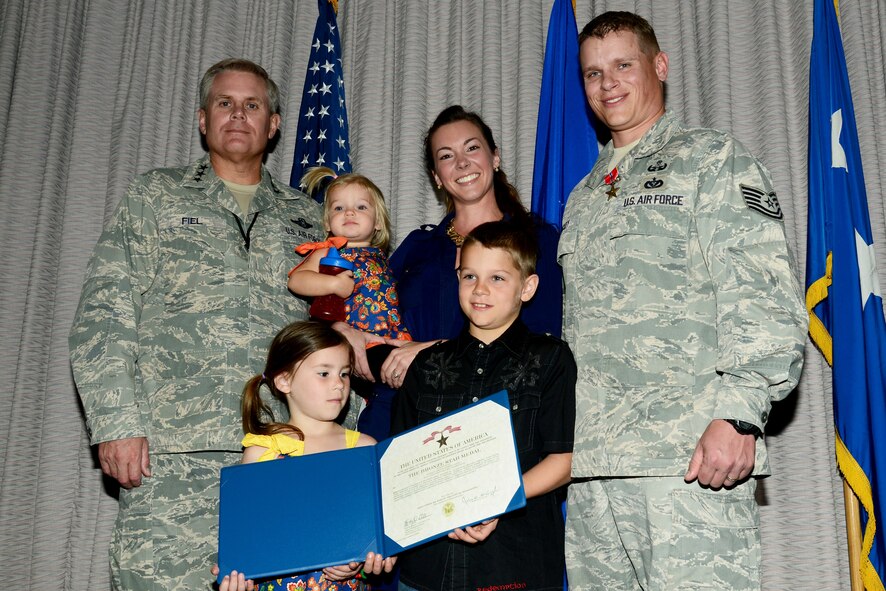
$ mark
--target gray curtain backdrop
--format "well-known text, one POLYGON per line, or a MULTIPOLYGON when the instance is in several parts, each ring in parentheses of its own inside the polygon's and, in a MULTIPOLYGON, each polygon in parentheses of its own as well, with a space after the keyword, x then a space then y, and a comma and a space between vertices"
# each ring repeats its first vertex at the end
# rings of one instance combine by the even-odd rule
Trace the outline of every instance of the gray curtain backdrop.
MULTIPOLYGON (((0 574, 11 588, 97 590, 108 588, 106 553, 117 504, 89 446, 69 367, 67 338, 87 261, 101 228, 133 176, 156 166, 186 163, 202 154, 196 122, 196 85, 204 68, 225 57, 244 56, 265 65, 285 94, 283 136, 267 163, 278 177, 288 179, 302 85, 316 14, 315 1, 220 1, 2 0, 0 6, 0 383, 0 574)), ((396 243, 419 224, 436 222, 442 213, 421 164, 421 139, 439 109, 456 102, 481 112, 498 137, 504 168, 529 204, 539 89, 547 24, 553 0, 400 0, 341 0, 339 16, 354 168, 375 180, 389 199, 396 243)), ((801 269, 805 260, 808 75, 813 10, 811 1, 729 0, 577 0, 579 26, 604 9, 629 9, 649 17, 671 59, 667 105, 690 124, 731 130, 769 166, 785 213, 788 236, 801 269)), ((769 437, 774 474, 761 485, 765 589, 848 589, 842 493, 834 462, 830 372, 811 345, 801 387, 774 411, 769 437)), ((883 42, 886 8, 881 0, 841 1, 843 32, 860 136, 877 256, 886 261, 881 150, 886 127, 878 114, 886 111, 883 42)))

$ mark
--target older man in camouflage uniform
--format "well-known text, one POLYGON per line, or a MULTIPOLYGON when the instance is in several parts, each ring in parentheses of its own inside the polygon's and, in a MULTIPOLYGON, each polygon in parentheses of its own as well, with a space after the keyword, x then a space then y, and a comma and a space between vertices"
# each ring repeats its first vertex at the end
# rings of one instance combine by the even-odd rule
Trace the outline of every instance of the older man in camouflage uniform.
POLYGON ((293 250, 300 242, 321 240, 324 235, 320 207, 311 199, 274 180, 262 163, 268 140, 276 134, 280 122, 277 86, 260 66, 245 60, 226 60, 209 68, 200 85, 199 126, 209 148, 209 155, 183 168, 157 169, 135 179, 100 238, 91 261, 70 339, 72 364, 92 443, 97 444, 102 470, 122 485, 119 513, 111 549, 112 583, 115 589, 209 589, 216 542, 219 468, 240 460, 240 397, 245 381, 263 368, 269 341, 283 325, 306 316, 305 303, 286 291, 287 272, 298 262, 293 250))
POLYGON ((580 36, 580 56, 586 95, 594 112, 613 134, 593 170, 574 190, 567 205, 558 253, 565 276, 564 332, 578 363, 576 432, 567 526, 567 567, 572 590, 758 589, 760 585, 760 546, 754 478, 770 473, 763 434, 772 402, 788 395, 800 377, 807 320, 786 242, 782 215, 767 170, 733 137, 714 130, 684 128, 664 106, 663 86, 669 66, 647 21, 631 13, 606 13, 589 22, 580 36))

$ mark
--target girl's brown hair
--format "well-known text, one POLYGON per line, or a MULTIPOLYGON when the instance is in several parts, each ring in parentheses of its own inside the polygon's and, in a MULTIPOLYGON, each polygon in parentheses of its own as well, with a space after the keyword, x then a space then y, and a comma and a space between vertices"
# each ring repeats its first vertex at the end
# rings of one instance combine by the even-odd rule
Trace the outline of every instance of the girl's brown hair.
POLYGON ((346 338, 326 324, 314 321, 302 321, 292 323, 281 330, 274 338, 269 348, 266 365, 263 373, 255 376, 248 381, 244 389, 241 403, 242 423, 243 431, 248 434, 269 435, 279 433, 293 434, 303 441, 305 436, 300 429, 284 422, 277 421, 270 406, 262 398, 260 393, 261 385, 266 385, 275 399, 286 405, 286 394, 276 388, 274 380, 279 375, 294 372, 307 357, 320 350, 333 347, 346 346, 353 365, 353 352, 346 338))

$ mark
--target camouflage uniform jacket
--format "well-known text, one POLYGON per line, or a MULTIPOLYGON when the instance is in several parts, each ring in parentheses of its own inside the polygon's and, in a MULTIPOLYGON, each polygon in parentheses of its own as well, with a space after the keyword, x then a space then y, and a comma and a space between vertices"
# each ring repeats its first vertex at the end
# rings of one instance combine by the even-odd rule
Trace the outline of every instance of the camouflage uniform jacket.
POLYGON ((245 381, 264 367, 268 344, 275 333, 289 322, 306 317, 306 303, 287 292, 287 273, 300 259, 293 248, 302 242, 321 240, 324 235, 320 207, 311 199, 276 181, 263 167, 261 181, 246 217, 205 156, 188 167, 155 170, 136 178, 104 230, 93 253, 69 342, 74 376, 85 411, 92 443, 147 435, 152 452, 180 452, 204 450, 241 450, 240 400, 245 381))
MULTIPOLYGON (((682 476, 700 436, 713 418, 736 419, 765 427, 772 401, 784 398, 797 384, 802 368, 807 318, 786 240, 782 215, 767 170, 732 136, 712 130, 683 128, 668 111, 619 163, 615 197, 604 180, 614 147, 606 145, 593 171, 575 187, 567 204, 558 255, 564 271, 564 339, 570 344, 578 364, 576 429, 573 464, 574 476, 682 476)), ((758 439, 754 475, 770 473, 764 442, 758 439)))

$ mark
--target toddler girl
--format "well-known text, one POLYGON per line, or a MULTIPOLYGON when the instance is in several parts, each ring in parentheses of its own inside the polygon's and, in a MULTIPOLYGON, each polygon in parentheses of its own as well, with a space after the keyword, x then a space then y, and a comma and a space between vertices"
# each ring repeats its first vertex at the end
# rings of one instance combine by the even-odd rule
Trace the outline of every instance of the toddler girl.
MULTIPOLYGON (((332 178, 325 191, 324 214, 325 229, 330 235, 329 240, 319 243, 306 243, 297 248, 298 252, 308 255, 304 261, 290 272, 288 286, 295 294, 312 297, 333 294, 345 299, 347 323, 354 328, 390 339, 411 340, 408 330, 402 325, 398 308, 398 297, 394 280, 388 265, 387 252, 390 242, 390 221, 381 191, 366 177, 353 172, 336 176, 330 168, 316 167, 308 170, 302 179, 302 184, 310 195, 325 179, 332 178), (328 275, 319 273, 319 260, 327 255, 330 247, 338 248, 341 257, 356 264, 354 273, 344 272, 337 275, 328 275)), ((367 354, 373 375, 379 381, 379 370, 392 346, 371 342, 367 354)))

